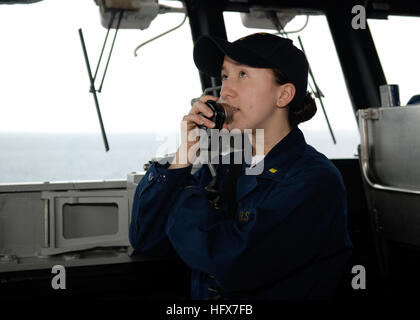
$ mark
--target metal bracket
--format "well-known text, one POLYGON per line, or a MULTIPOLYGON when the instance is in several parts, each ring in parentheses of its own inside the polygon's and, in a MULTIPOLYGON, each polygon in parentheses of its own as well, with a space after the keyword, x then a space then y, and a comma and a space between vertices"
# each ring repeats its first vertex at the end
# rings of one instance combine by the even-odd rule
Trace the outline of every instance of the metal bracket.
POLYGON ((378 108, 370 108, 368 109, 360 109, 358 110, 358 114, 365 120, 379 120, 380 118, 380 112, 378 108))
POLYGON ((50 200, 48 199, 43 199, 44 201, 44 248, 49 248, 50 246, 50 208, 49 210, 50 200))

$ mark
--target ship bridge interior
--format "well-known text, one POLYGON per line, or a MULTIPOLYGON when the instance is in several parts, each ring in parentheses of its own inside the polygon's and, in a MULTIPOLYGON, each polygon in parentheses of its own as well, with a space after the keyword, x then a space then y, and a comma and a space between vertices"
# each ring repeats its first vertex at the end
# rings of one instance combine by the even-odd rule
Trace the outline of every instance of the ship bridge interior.
MULTIPOLYGON (((399 69, 420 30, 407 27, 399 38, 380 36, 381 28, 393 28, 393 18, 420 19, 420 2, 384 0, 359 2, 351 0, 337 2, 294 0, 229 0, 211 1, 203 0, 165 1, 165 6, 159 6, 158 1, 112 1, 92 0, 90 5, 98 9, 96 25, 103 33, 117 30, 122 37, 136 29, 147 29, 157 15, 170 14, 172 2, 176 12, 184 14, 189 29, 190 47, 201 35, 210 35, 232 40, 236 33, 229 29, 231 14, 241 15, 242 29, 252 33, 257 29, 293 38, 295 44, 305 48, 312 71, 309 78, 310 90, 316 98, 319 121, 324 129, 323 140, 332 145, 346 145, 339 133, 341 125, 352 129, 355 137, 345 156, 327 155, 343 176, 347 194, 349 234, 355 248, 333 300, 366 300, 380 298, 399 298, 420 286, 420 171, 418 167, 420 155, 419 125, 420 121, 419 82, 409 84, 418 90, 407 92, 400 100, 398 89, 403 93, 405 77, 390 76, 388 70, 399 69), (299 19, 301 25, 312 19, 322 19, 321 29, 311 37, 296 38, 312 27, 310 22, 300 30, 290 30, 293 19, 299 19), (366 272, 367 288, 356 290, 352 284, 355 266, 362 266, 366 272), (405 38, 408 47, 397 49, 393 59, 386 58, 382 43, 396 43, 405 38), (323 82, 323 71, 335 60, 337 80, 330 76, 328 83, 323 82), (332 83, 342 81, 342 93, 333 92, 332 83), (330 41, 327 49, 318 38, 330 41), (335 100, 327 100, 335 95, 335 100)), ((189 299, 190 270, 178 256, 159 258, 143 256, 133 251, 128 240, 132 204, 136 187, 144 175, 144 171, 135 170, 122 179, 22 182, 0 182, 0 295, 17 298, 56 297, 138 298, 143 299, 189 299), (51 289, 51 269, 55 264, 66 267, 68 288, 64 294, 51 289)), ((80 68, 86 78, 85 88, 89 89, 90 108, 94 108, 99 124, 97 131, 103 153, 114 147, 107 139, 106 122, 101 117, 101 106, 97 98, 99 93, 92 80, 96 61, 88 58, 86 49, 93 39, 79 31, 84 54, 80 68)), ((219 95, 221 81, 195 70, 196 86, 202 92, 219 95)), ((47 0, 0 0, 0 12, 10 6, 34 7, 47 0)), ((407 61, 415 78, 420 69, 418 61, 407 61)), ((104 88, 113 77, 111 60, 104 88)), ((111 58, 116 59, 118 54, 118 37, 111 58)), ((155 59, 178 59, 167 53, 155 59)), ((154 45, 167 41, 164 34, 154 45)), ((182 84, 176 91, 188 90, 182 84)), ((174 79, 171 86, 178 87, 179 83, 174 79)), ((103 65, 108 57, 104 54, 103 65)), ((102 38, 94 43, 101 44, 102 38)), ((147 118, 147 110, 142 112, 147 118)))

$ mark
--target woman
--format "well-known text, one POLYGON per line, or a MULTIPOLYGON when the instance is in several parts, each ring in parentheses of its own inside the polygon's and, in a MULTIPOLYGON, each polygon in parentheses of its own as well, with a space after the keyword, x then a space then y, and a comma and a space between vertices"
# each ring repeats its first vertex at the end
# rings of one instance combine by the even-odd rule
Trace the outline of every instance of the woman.
MULTIPOLYGON (((221 101, 231 106, 234 111, 232 123, 223 126, 229 129, 252 130, 253 156, 257 149, 255 135, 256 129, 264 129, 263 166, 263 173, 256 175, 245 175, 246 163, 242 164, 239 179, 232 184, 228 165, 222 164, 216 166, 221 203, 220 208, 212 206, 204 189, 212 179, 209 171, 205 165, 193 175, 190 174, 192 160, 187 155, 196 142, 184 138, 172 164, 161 165, 155 161, 138 185, 134 199, 130 233, 131 244, 140 254, 165 255, 175 251, 192 269, 191 295, 193 299, 322 299, 332 297, 352 249, 347 230, 347 218, 346 193, 340 173, 326 157, 307 144, 297 124, 310 119, 316 112, 315 102, 307 92, 308 65, 304 54, 292 44, 291 40, 264 33, 256 33, 231 43, 222 39, 205 36, 197 41, 194 48, 194 59, 199 70, 209 75, 222 78, 221 101), (232 214, 232 194, 234 205, 232 214)), ((211 128, 215 125, 201 114, 211 117, 211 109, 203 102, 220 98, 204 95, 183 119, 184 137, 201 125, 211 128)))

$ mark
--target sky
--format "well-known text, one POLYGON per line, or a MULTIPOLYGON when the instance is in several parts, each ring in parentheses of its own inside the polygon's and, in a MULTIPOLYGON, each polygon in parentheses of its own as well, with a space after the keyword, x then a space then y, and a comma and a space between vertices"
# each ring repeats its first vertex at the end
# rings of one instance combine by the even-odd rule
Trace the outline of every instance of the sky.
MULTIPOLYGON (((0 5, 0 39, 2 46, 0 53, 0 132, 99 132, 99 125, 93 98, 89 91, 89 81, 77 29, 82 28, 92 69, 95 69, 106 31, 100 24, 99 8, 93 0, 45 0, 31 5, 0 5)), ((188 19, 181 28, 142 47, 135 58, 133 53, 135 46, 180 23, 184 15, 179 13, 170 13, 157 16, 147 30, 119 30, 102 92, 98 96, 105 128, 109 132, 178 132, 182 115, 189 113, 191 99, 201 95, 201 87, 197 71, 192 59, 193 46, 188 19)), ((314 72, 316 80, 324 95, 324 102, 329 119, 334 130, 352 131, 357 135, 357 127, 338 60, 325 17, 314 16, 309 19, 308 26, 300 33, 308 59, 314 72)), ((388 82, 400 84, 401 103, 407 102, 411 95, 420 93, 417 77, 419 69, 418 55, 420 44, 407 36, 400 36, 420 29, 420 18, 393 18, 391 24, 386 21, 372 21, 370 25, 388 82)), ((245 28, 241 22, 239 13, 224 13, 229 40, 234 40, 248 34, 265 30, 245 28)), ((301 126, 305 130, 328 130, 320 104, 315 117, 301 126)), ((305 22, 305 16, 298 16, 286 26, 286 31, 300 28, 305 22)), ((181 5, 173 1, 161 1, 161 3, 174 6, 181 5)), ((295 45, 299 46, 296 36, 292 36, 295 45)))

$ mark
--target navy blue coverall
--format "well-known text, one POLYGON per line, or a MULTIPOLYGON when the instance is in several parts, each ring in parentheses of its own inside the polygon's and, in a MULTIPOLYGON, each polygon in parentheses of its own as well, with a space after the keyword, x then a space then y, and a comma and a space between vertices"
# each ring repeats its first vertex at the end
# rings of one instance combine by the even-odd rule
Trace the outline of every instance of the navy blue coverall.
POLYGON ((211 176, 206 164, 191 176, 191 166, 178 169, 167 169, 169 164, 164 165, 154 162, 138 185, 134 198, 130 231, 130 241, 136 252, 157 256, 165 256, 175 252, 192 268, 191 299, 233 298, 238 299, 324 299, 332 296, 343 274, 343 269, 349 259, 352 246, 347 229, 347 206, 345 189, 341 175, 335 166, 322 154, 306 143, 303 134, 297 126, 271 149, 264 158, 264 171, 258 175, 240 175, 237 184, 237 203, 236 218, 230 218, 226 213, 226 183, 228 164, 216 165, 221 196, 221 209, 216 209, 210 205, 203 188, 211 182, 211 176))

